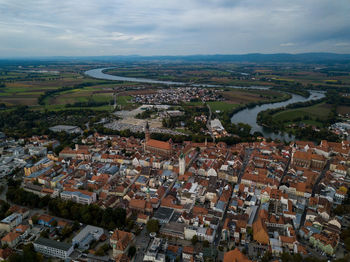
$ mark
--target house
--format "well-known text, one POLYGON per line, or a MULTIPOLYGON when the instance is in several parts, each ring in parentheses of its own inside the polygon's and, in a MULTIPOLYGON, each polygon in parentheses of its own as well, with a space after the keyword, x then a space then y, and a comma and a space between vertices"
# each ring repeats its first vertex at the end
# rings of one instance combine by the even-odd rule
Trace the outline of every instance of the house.
POLYGON ((234 248, 236 249, 229 251, 224 254, 224 257, 223 262, 251 262, 251 260, 246 257, 238 248, 234 248))
POLYGON ((322 169, 325 165, 326 163, 326 159, 324 156, 315 154, 309 151, 307 152, 299 151, 295 151, 292 157, 292 164, 299 167, 310 168, 322 169))
POLYGON ((295 237, 282 236, 278 237, 280 238, 280 243, 281 241, 282 246, 288 248, 290 250, 294 250, 294 245, 297 244, 297 241, 295 237))
POLYGON ((38 217, 38 223, 39 225, 43 225, 48 227, 52 227, 52 224, 55 219, 55 218, 51 216, 46 214, 43 214, 38 217))
POLYGON ((21 234, 16 232, 9 232, 1 239, 1 243, 3 246, 6 245, 10 247, 10 248, 14 248, 19 242, 21 239, 21 234))
POLYGON ((113 257, 115 257, 120 254, 125 254, 127 251, 129 246, 131 246, 134 240, 134 235, 131 233, 123 231, 116 229, 118 230, 115 230, 110 239, 110 245, 112 246, 113 250, 113 257))
POLYGON ((28 235, 30 231, 30 227, 28 225, 24 225, 22 224, 18 226, 14 229, 14 232, 19 233, 21 235, 21 239, 25 239, 28 235))
POLYGON ((269 243, 269 236, 268 234, 266 225, 264 221, 263 222, 262 212, 263 214, 262 209, 259 213, 257 220, 253 223, 253 239, 259 243, 263 245, 268 245, 269 243))
POLYGON ((192 262, 194 260, 194 256, 195 252, 194 247, 190 246, 184 246, 182 252, 182 257, 184 262, 192 262))
POLYGON ((136 222, 142 224, 147 224, 147 223, 149 220, 149 216, 141 213, 139 214, 138 214, 136 222))
POLYGON ((339 235, 333 234, 331 234, 327 235, 322 233, 320 234, 316 233, 312 235, 309 240, 310 242, 313 246, 318 248, 325 252, 326 254, 333 255, 337 247, 338 243, 339 235))
POLYGON ((21 214, 23 219, 24 219, 28 217, 30 212, 29 213, 29 209, 15 205, 14 205, 9 208, 8 212, 12 213, 16 213, 21 214))
POLYGON ((18 213, 14 213, 1 220, 0 223, 0 230, 3 230, 7 232, 13 231, 11 230, 16 227, 20 224, 22 223, 22 215, 18 213))
POLYGON ((0 251, 0 261, 4 261, 5 260, 12 254, 12 250, 9 248, 4 248, 6 249, 1 248, 0 251))
POLYGON ((165 262, 166 260, 166 256, 164 252, 163 251, 164 242, 162 238, 154 238, 151 244, 150 244, 146 253, 144 256, 143 261, 161 262, 165 262))

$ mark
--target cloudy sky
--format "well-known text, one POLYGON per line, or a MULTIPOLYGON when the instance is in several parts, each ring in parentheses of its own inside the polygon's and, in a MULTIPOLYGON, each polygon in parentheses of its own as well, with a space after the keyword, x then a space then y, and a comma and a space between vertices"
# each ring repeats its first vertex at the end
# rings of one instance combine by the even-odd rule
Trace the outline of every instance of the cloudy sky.
POLYGON ((0 57, 19 56, 46 56, 57 55, 61 56, 102 55, 127 55, 131 54, 148 55, 226 54, 290 52, 294 53, 323 51, 327 52, 350 53, 350 0, 0 0, 0 57))

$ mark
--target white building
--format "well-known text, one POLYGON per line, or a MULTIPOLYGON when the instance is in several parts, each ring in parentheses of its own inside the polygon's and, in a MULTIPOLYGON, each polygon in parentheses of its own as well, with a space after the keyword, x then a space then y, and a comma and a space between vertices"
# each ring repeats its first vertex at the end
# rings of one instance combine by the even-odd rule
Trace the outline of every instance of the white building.
POLYGON ((75 247, 76 244, 80 249, 84 249, 85 250, 89 248, 91 242, 95 240, 96 241, 98 241, 100 239, 104 232, 103 228, 88 225, 83 229, 72 239, 72 243, 75 247))
POLYGON ((68 189, 60 193, 61 198, 65 200, 70 200, 77 203, 84 204, 90 204, 95 202, 96 200, 96 193, 83 190, 72 190, 68 190, 68 189))
POLYGON ((58 125, 54 126, 49 128, 49 129, 54 132, 60 132, 64 131, 64 132, 72 134, 73 133, 82 133, 82 129, 81 128, 77 126, 61 125, 58 125))
POLYGON ((47 256, 56 257, 62 259, 67 259, 73 251, 74 249, 72 244, 70 244, 63 242, 59 242, 49 239, 41 237, 38 239, 33 243, 35 251, 43 254, 47 256))
POLYGON ((11 230, 16 227, 20 224, 22 223, 22 215, 18 213, 14 213, 10 215, 2 220, 1 219, 0 226, 0 230, 3 230, 7 232, 13 231, 11 230))

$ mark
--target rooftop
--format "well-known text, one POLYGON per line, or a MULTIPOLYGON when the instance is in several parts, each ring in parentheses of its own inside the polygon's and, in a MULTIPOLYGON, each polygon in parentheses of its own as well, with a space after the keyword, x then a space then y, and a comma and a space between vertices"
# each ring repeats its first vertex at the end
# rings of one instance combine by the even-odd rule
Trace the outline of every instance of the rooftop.
POLYGON ((67 243, 63 242, 59 242, 49 239, 41 237, 34 241, 34 244, 45 246, 53 248, 62 250, 67 251, 72 247, 72 244, 67 243))

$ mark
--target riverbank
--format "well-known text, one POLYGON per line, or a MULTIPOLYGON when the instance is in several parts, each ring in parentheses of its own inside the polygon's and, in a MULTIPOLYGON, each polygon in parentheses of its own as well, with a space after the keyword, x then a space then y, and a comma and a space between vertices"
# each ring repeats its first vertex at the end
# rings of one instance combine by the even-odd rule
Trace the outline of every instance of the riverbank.
POLYGON ((300 96, 301 95, 292 94, 292 98, 286 101, 282 102, 274 103, 270 103, 258 106, 251 108, 247 108, 240 111, 232 116, 231 121, 233 123, 244 123, 250 125, 252 128, 250 133, 259 132, 265 137, 273 139, 278 139, 288 141, 294 139, 294 136, 290 136, 289 134, 282 134, 278 132, 277 133, 272 130, 265 128, 257 123, 257 117, 260 112, 270 109, 280 108, 281 107, 285 107, 288 105, 300 102, 305 102, 311 100, 318 100, 324 97, 324 93, 314 91, 310 90, 310 96, 307 98, 300 96))
MULTIPOLYGON (((265 129, 257 123, 257 116, 259 112, 269 109, 274 108, 284 107, 290 104, 312 100, 316 100, 324 97, 323 93, 314 91, 310 91, 310 96, 306 98, 300 95, 294 94, 289 94, 290 98, 286 97, 268 101, 253 102, 243 106, 235 108, 230 114, 231 122, 234 123, 244 123, 250 125, 252 128, 250 133, 259 132, 265 136, 273 139, 277 139, 289 141, 293 139, 294 137, 286 135, 277 134, 265 129)), ((95 78, 109 80, 123 81, 143 83, 150 83, 168 85, 190 85, 187 83, 155 80, 143 78, 127 77, 116 76, 103 73, 104 69, 105 70, 109 68, 101 68, 90 70, 85 72, 85 74, 95 78)), ((191 86, 214 87, 223 87, 223 86, 200 84, 190 84, 191 86)), ((255 87, 249 87, 253 89, 255 87)))

